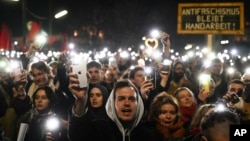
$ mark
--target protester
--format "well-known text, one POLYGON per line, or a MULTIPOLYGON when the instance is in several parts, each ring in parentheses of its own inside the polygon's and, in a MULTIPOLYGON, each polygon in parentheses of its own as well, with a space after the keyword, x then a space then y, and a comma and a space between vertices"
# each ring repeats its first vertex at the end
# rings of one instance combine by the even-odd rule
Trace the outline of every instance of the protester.
MULTIPOLYGON (((32 79, 31 85, 28 88, 28 94, 31 98, 34 93, 39 87, 47 86, 51 88, 54 92, 58 99, 56 102, 55 107, 55 113, 65 119, 66 124, 67 122, 68 116, 68 111, 70 107, 73 103, 74 101, 68 97, 66 93, 65 92, 61 90, 56 88, 53 82, 53 78, 49 76, 51 76, 51 70, 47 63, 44 61, 37 61, 39 62, 32 63, 29 72, 32 79)), ((66 126, 68 125, 64 125, 66 126)))
POLYGON ((93 60, 92 60, 88 62, 87 65, 88 78, 88 86, 89 90, 94 86, 98 84, 100 84, 104 86, 109 92, 111 92, 111 88, 110 90, 108 84, 103 81, 102 80, 101 76, 102 70, 102 66, 100 62, 93 60))
POLYGON ((236 79, 231 81, 230 80, 228 87, 228 91, 223 97, 221 101, 224 102, 227 107, 232 111, 238 113, 241 121, 241 124, 249 124, 250 122, 250 103, 248 102, 243 98, 246 98, 241 96, 245 96, 245 85, 243 81, 236 79))
POLYGON ((145 71, 143 67, 137 66, 135 68, 131 69, 128 75, 129 79, 137 88, 139 90, 142 97, 144 101, 148 100, 148 97, 150 93, 150 91, 154 89, 153 78, 150 80, 146 80, 145 77, 145 71))
MULTIPOLYGON (((54 108, 56 101, 56 96, 51 88, 47 86, 43 87, 40 87, 36 90, 32 96, 32 98, 34 106, 32 110, 24 115, 18 120, 17 127, 17 131, 19 131, 21 124, 21 123, 25 123, 28 125, 27 130, 27 131, 24 136, 24 141, 45 141, 49 140, 58 141, 67 141, 67 135, 64 134, 68 132, 62 132, 62 130, 66 130, 68 129, 64 128, 60 120, 62 119, 54 112, 54 108), (47 124, 48 124, 49 120, 51 119, 53 118, 57 119, 57 122, 49 123, 54 126, 59 126, 55 129, 50 129, 47 124)), ((17 132, 17 138, 18 136, 19 132, 17 132)))
POLYGON ((185 87, 180 87, 175 91, 174 95, 177 100, 179 104, 181 116, 183 123, 184 121, 184 126, 187 131, 189 127, 189 126, 196 111, 198 107, 197 101, 193 93, 189 88, 185 87))
POLYGON ((86 89, 79 89, 79 85, 76 74, 69 74, 70 79, 70 83, 69 87, 72 93, 77 98, 71 112, 69 126, 69 136, 72 141, 97 141, 104 140, 102 141, 113 140, 118 140, 123 141, 127 140, 134 141, 142 140, 145 141, 149 141, 156 140, 156 136, 142 123, 140 122, 144 112, 144 107, 143 102, 136 87, 128 80, 122 80, 117 82, 114 87, 109 97, 106 105, 106 109, 109 119, 108 121, 102 120, 97 120, 93 121, 89 120, 86 116, 87 109, 86 104, 88 98, 86 89))
POLYGON ((192 92, 196 92, 197 91, 197 87, 196 87, 195 83, 188 79, 185 74, 185 67, 184 63, 180 61, 175 61, 177 62, 174 62, 172 67, 171 67, 172 69, 170 75, 172 75, 171 78, 168 90, 167 91, 168 94, 173 95, 176 90, 181 87, 188 87, 192 92))
POLYGON ((166 140, 181 140, 185 137, 186 133, 185 129, 183 125, 185 123, 181 120, 181 116, 180 114, 178 100, 177 102, 176 98, 170 95, 165 92, 162 92, 155 97, 151 104, 150 111, 149 110, 148 120, 154 123, 152 127, 151 127, 153 132, 154 130, 158 135, 158 140, 162 138, 166 140))
POLYGON ((200 123, 203 117, 209 113, 214 109, 216 105, 214 104, 202 104, 204 105, 200 105, 193 116, 193 117, 190 124, 188 128, 188 134, 185 138, 184 141, 200 141, 201 136, 201 132, 200 123))
POLYGON ((201 131, 202 135, 201 140, 214 141, 229 141, 230 139, 230 125, 236 125, 241 123, 237 114, 228 110, 223 110, 225 111, 211 111, 208 115, 204 116, 201 122, 201 131))
POLYGON ((214 58, 213 60, 212 58, 210 69, 211 67, 211 78, 214 80, 215 84, 214 94, 214 98, 218 100, 219 99, 223 97, 223 96, 227 91, 228 80, 226 80, 225 76, 225 72, 224 67, 222 61, 218 58, 214 58))
POLYGON ((89 118, 90 120, 105 119, 105 120, 107 119, 107 115, 105 107, 107 100, 110 94, 109 93, 107 89, 103 86, 99 84, 98 84, 94 86, 90 89, 88 96, 88 115, 90 116, 89 118))
POLYGON ((116 83, 118 79, 118 75, 116 71, 113 71, 118 68, 107 68, 104 73, 104 78, 103 82, 105 85, 106 86, 107 86, 109 93, 111 92, 113 88, 115 83, 116 83))
POLYGON ((25 88, 26 83, 27 85, 27 79, 25 71, 20 69, 20 74, 16 75, 15 76, 12 72, 8 72, 6 69, 9 67, 10 63, 8 59, 4 57, 0 59, 1 64, 0 71, 0 125, 2 129, 3 136, 12 140, 14 139, 15 129, 16 122, 19 117, 31 109, 31 102, 30 97, 26 95, 25 88))

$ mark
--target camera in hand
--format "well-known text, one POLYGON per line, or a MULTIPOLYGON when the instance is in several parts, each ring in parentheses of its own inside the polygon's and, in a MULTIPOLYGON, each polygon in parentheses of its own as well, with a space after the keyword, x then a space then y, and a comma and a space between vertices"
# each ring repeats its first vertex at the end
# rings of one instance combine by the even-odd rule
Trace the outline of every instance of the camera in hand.
POLYGON ((163 66, 162 70, 161 68, 161 73, 164 74, 169 74, 170 70, 170 67, 172 66, 164 65, 163 66))
POLYGON ((151 81, 154 85, 155 88, 156 86, 156 71, 154 67, 146 67, 144 68, 145 76, 145 80, 147 80, 151 81))
POLYGON ((230 103, 235 104, 239 102, 240 101, 238 96, 236 95, 238 94, 232 94, 228 101, 228 102, 232 102, 230 103))

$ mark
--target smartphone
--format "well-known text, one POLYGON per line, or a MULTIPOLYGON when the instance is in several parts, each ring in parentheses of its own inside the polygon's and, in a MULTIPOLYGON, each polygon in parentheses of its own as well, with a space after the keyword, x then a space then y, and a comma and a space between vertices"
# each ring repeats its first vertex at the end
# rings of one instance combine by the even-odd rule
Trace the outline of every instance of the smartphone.
POLYGON ((232 104, 235 104, 239 102, 240 101, 238 96, 236 95, 238 94, 232 94, 229 100, 232 104))
POLYGON ((75 58, 78 59, 78 61, 72 61, 72 72, 78 75, 79 85, 80 88, 83 88, 88 87, 87 69, 87 66, 88 58, 85 57, 81 58, 80 57, 80 61, 79 58, 75 58))
POLYGON ((144 67, 145 79, 146 80, 147 80, 151 81, 154 85, 155 88, 156 86, 156 69, 153 67, 144 67))
POLYGON ((162 69, 161 67, 160 73, 165 74, 169 74, 169 73, 171 70, 172 61, 168 59, 164 59, 162 63, 162 69))
POLYGON ((163 74, 169 74, 171 67, 172 66, 167 65, 163 65, 163 66, 160 72, 163 74))
POLYGON ((13 61, 12 63, 13 67, 12 65, 13 72, 12 70, 14 77, 21 75, 23 70, 23 66, 21 61, 13 61))
POLYGON ((199 79, 200 79, 200 87, 205 90, 203 91, 206 93, 210 93, 211 89, 211 76, 208 74, 202 74, 199 79))

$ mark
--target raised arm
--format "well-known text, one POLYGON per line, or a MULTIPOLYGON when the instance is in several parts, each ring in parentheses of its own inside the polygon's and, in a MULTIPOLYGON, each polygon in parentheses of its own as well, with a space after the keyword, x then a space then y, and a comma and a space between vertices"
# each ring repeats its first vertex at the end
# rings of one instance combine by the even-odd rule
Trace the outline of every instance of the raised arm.
POLYGON ((87 88, 79 88, 79 82, 76 74, 72 73, 69 73, 69 89, 74 96, 75 98, 75 103, 73 107, 73 111, 72 111, 75 115, 79 116, 83 115, 86 111, 87 95, 87 88))
POLYGON ((161 37, 161 41, 163 45, 163 51, 164 57, 165 57, 169 58, 170 56, 170 45, 171 47, 170 39, 170 35, 168 33, 164 32, 162 32, 161 37))

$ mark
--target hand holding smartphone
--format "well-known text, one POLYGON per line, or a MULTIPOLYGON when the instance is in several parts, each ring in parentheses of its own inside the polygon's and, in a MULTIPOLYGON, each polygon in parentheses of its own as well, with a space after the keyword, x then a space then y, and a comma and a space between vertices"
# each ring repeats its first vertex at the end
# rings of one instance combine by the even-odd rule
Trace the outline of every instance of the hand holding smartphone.
POLYGON ((171 70, 171 66, 172 62, 171 60, 165 59, 164 61, 163 59, 162 66, 160 73, 168 75, 169 74, 171 70))
POLYGON ((77 61, 75 60, 72 61, 72 72, 78 75, 79 85, 80 88, 83 88, 88 87, 87 71, 87 67, 88 57, 80 57, 80 61, 78 57, 77 59, 76 57, 77 61))
POLYGON ((156 87, 156 71, 154 67, 146 67, 144 68, 145 76, 145 80, 150 81, 153 83, 154 87, 156 87))
POLYGON ((13 79, 14 83, 20 83, 21 79, 21 75, 23 74, 23 66, 21 61, 13 61, 12 64, 11 69, 12 67, 13 79))

